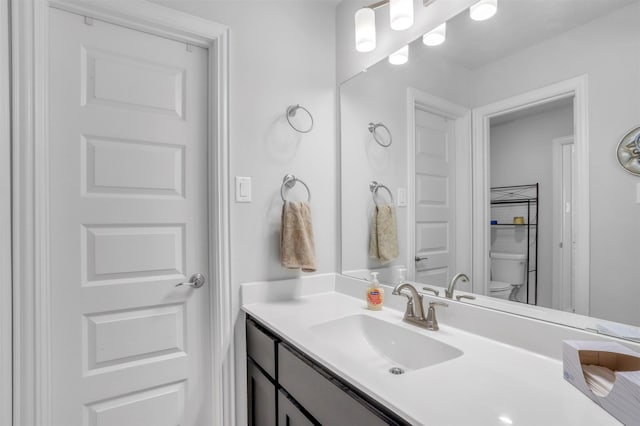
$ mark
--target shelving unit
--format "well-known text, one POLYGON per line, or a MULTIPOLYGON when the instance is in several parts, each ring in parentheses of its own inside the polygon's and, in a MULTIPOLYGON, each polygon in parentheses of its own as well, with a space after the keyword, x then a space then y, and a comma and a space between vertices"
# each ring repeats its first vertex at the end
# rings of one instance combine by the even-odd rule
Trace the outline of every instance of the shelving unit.
POLYGON ((538 217, 539 183, 527 185, 505 186, 491 188, 491 209, 492 219, 497 218, 498 224, 491 224, 491 228, 505 228, 524 229, 526 233, 526 248, 525 252, 526 258, 526 269, 527 273, 525 278, 526 292, 526 303, 536 305, 538 297, 537 283, 538 279, 537 267, 538 259, 538 217), (526 219, 524 224, 512 224, 513 218, 520 215, 526 219), (507 223, 509 219, 511 223, 507 223))

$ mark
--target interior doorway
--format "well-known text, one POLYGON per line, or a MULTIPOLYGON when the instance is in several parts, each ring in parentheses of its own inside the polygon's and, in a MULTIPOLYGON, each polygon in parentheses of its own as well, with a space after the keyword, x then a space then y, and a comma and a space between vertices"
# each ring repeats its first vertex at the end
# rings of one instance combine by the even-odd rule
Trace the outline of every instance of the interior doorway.
MULTIPOLYGON (((556 290, 561 283, 557 282, 553 273, 557 251, 553 247, 557 246, 554 202, 556 191, 563 183, 554 176, 555 139, 573 133, 573 97, 568 97, 492 117, 490 121, 490 134, 489 149, 490 153, 491 219, 491 231, 490 252, 492 275, 487 295, 501 298, 507 291, 501 287, 509 285, 513 288, 508 300, 551 308, 556 290), (520 256, 522 260, 511 262, 497 259, 503 254, 520 256), (512 268, 523 268, 522 272, 514 276, 507 271, 512 268)), ((570 194, 572 180, 564 181, 570 194)), ((565 223, 571 227, 571 220, 565 223)))
MULTIPOLYGON (((474 292, 488 294, 491 277, 490 268, 491 234, 490 225, 491 217, 490 204, 491 172, 490 156, 491 124, 493 118, 521 112, 569 99, 573 107, 573 134, 575 150, 575 160, 573 166, 574 181, 580 181, 580 191, 573 191, 572 227, 574 249, 571 255, 574 287, 572 298, 575 312, 581 314, 589 314, 589 186, 588 182, 589 158, 587 100, 587 76, 580 76, 473 109, 473 138, 474 142, 473 159, 473 256, 474 292)), ((511 159, 514 164, 520 163, 526 165, 527 155, 511 159)), ((551 306, 553 302, 549 301, 545 304, 551 306)))

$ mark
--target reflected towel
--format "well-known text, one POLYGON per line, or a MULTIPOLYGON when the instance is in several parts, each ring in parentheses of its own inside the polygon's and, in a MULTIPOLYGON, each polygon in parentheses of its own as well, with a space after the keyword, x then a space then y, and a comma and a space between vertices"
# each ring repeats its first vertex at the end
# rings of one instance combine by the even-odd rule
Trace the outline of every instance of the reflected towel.
POLYGON ((281 263, 285 268, 294 269, 300 269, 304 272, 313 272, 316 270, 315 261, 315 252, 314 239, 310 205, 306 202, 295 202, 285 201, 282 211, 281 230, 281 263))
POLYGON ((607 396, 613 387, 616 377, 615 372, 606 367, 597 365, 587 365, 583 364, 582 367, 583 372, 586 383, 593 393, 598 396, 603 397, 607 396))
POLYGON ((377 205, 372 221, 370 239, 369 256, 378 260, 382 263, 390 262, 398 257, 399 253, 398 249, 397 226, 395 207, 391 204, 377 205))

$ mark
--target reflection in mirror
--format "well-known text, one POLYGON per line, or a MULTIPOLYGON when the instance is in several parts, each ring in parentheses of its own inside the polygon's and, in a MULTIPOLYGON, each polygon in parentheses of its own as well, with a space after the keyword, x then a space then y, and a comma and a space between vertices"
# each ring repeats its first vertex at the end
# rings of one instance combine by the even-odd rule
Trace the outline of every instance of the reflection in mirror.
POLYGON ((469 274, 471 283, 459 283, 458 290, 480 293, 479 303, 560 322, 576 324, 629 338, 640 337, 638 329, 537 308, 548 308, 640 327, 640 288, 634 268, 639 238, 637 178, 619 166, 615 151, 621 139, 640 122, 640 0, 524 0, 501 2, 498 12, 490 21, 474 22, 465 12, 447 21, 446 42, 432 48, 417 40, 409 45, 409 63, 397 67, 383 60, 340 86, 342 195, 342 269, 345 274, 365 279, 375 269, 383 282, 394 283, 401 269, 406 268, 409 280, 443 288, 456 273, 469 274), (373 180, 391 189, 397 214, 398 258, 384 263, 369 256, 369 239, 375 205, 368 187, 373 180), (384 122, 394 137, 390 147, 378 146, 367 129, 367 123, 384 122))

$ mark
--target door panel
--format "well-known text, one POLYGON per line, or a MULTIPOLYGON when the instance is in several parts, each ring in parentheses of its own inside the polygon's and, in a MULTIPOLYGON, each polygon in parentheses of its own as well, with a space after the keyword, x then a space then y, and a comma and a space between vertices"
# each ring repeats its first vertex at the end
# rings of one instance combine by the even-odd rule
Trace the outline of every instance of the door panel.
POLYGON ((455 200, 453 196, 455 189, 455 121, 415 108, 415 173, 415 234, 415 250, 416 256, 428 258, 416 263, 416 281, 445 287, 454 267, 455 255, 454 249, 455 229, 455 200))
POLYGON ((80 16, 51 8, 50 142, 52 323, 52 385, 54 426, 81 425, 201 425, 211 423, 211 361, 209 283, 198 289, 174 284, 187 281, 192 273, 208 271, 207 150, 207 51, 181 43, 96 20, 89 24, 80 16))

